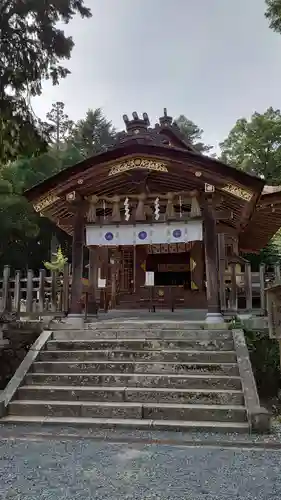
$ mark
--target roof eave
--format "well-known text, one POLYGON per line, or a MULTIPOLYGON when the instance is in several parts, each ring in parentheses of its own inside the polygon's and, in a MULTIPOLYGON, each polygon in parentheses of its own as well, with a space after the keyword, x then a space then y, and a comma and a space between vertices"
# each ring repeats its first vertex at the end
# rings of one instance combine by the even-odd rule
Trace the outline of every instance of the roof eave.
POLYGON ((216 173, 222 177, 227 173, 226 177, 244 187, 254 190, 257 200, 259 197, 265 184, 262 179, 251 176, 244 172, 240 171, 213 158, 190 151, 177 148, 172 148, 142 144, 131 144, 126 147, 122 146, 112 149, 81 161, 72 166, 65 169, 51 177, 36 185, 24 192, 24 196, 31 201, 43 195, 47 192, 55 188, 57 184, 65 182, 71 177, 92 167, 98 165, 123 158, 130 155, 139 155, 143 154, 149 156, 165 157, 171 161, 179 161, 184 162, 192 161, 196 164, 204 164, 216 173))

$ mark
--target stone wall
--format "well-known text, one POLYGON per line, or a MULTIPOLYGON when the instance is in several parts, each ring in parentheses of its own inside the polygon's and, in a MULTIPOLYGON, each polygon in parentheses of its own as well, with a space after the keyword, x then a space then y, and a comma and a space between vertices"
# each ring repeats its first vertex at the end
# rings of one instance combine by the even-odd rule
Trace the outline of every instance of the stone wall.
POLYGON ((42 324, 38 322, 16 322, 18 323, 5 325, 3 333, 3 339, 7 341, 6 345, 4 347, 0 347, 0 390, 4 389, 9 381, 24 358, 27 352, 43 330, 42 324))

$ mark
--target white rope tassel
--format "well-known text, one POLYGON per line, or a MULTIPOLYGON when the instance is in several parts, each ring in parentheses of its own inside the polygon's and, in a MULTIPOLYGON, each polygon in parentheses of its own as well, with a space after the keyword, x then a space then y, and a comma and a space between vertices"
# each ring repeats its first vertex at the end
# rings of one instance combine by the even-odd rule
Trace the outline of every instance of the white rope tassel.
POLYGON ((127 197, 124 202, 125 214, 125 220, 128 221, 129 221, 130 217, 129 201, 128 197, 127 197))
POLYGON ((155 200, 154 204, 155 206, 155 220, 159 220, 160 214, 160 207, 159 202, 159 198, 158 196, 155 200))
POLYGON ((180 218, 182 218, 182 200, 181 196, 179 196, 179 200, 180 212, 180 218))

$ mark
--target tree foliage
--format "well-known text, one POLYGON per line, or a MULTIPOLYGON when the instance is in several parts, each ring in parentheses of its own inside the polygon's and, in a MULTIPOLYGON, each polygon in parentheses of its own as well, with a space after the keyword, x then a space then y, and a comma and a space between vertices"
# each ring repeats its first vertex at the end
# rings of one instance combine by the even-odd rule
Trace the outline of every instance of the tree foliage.
POLYGON ((50 135, 52 143, 55 145, 56 149, 60 149, 60 148, 66 141, 74 125, 73 121, 69 119, 69 116, 65 112, 65 104, 62 102, 57 102, 52 105, 51 110, 47 113, 46 118, 49 123, 50 121, 51 127, 50 135))
POLYGON ((174 121, 179 128, 185 139, 193 145, 197 151, 202 153, 209 152, 212 148, 212 146, 205 145, 202 141, 202 136, 204 132, 203 129, 201 129, 192 121, 186 118, 185 115, 181 115, 176 119, 174 121))
POLYGON ((245 254, 244 257, 249 260, 252 266, 252 270, 255 272, 259 272, 259 267, 262 263, 271 268, 276 264, 281 264, 281 235, 279 231, 272 239, 265 248, 260 251, 259 253, 255 254, 245 254))
POLYGON ((57 26, 61 22, 68 23, 77 13, 84 17, 90 17, 90 11, 84 4, 84 0, 49 0, 48 2, 32 0, 2 0, 0 4, 0 163, 5 163, 10 159, 22 154, 30 154, 41 149, 46 143, 46 136, 48 129, 45 125, 34 117, 29 102, 30 97, 41 94, 43 79, 50 79, 56 84, 69 73, 68 69, 61 65, 61 60, 69 59, 74 43, 71 37, 67 37, 62 29, 57 26))
POLYGON ((265 15, 269 21, 270 28, 279 33, 281 33, 281 1, 279 0, 266 0, 267 9, 265 15))
MULTIPOLYGON (((80 120, 73 128, 73 135, 69 134, 65 143, 60 136, 59 148, 51 142, 47 152, 39 156, 23 157, 12 163, 8 164, 0 170, 0 225, 2 229, 0 247, 0 268, 9 263, 15 269, 31 268, 36 269, 43 267, 45 261, 50 259, 51 244, 52 236, 56 236, 65 257, 71 259, 71 242, 69 237, 55 226, 53 222, 34 213, 32 207, 22 195, 23 191, 29 188, 64 169, 75 164, 84 159, 84 157, 104 150, 114 138, 115 131, 100 110, 89 112, 84 120, 80 120)), ((63 103, 59 103, 58 109, 66 116, 63 103)), ((53 108, 56 116, 56 103, 53 108)))
POLYGON ((44 265, 46 268, 48 270, 59 273, 63 271, 64 267, 68 260, 68 258, 64 256, 61 247, 59 247, 57 251, 52 256, 52 258, 51 262, 44 262, 44 265))
MULTIPOLYGON (((0 269, 7 263, 15 269, 34 268, 42 267, 43 259, 47 260, 50 256, 51 239, 54 232, 58 237, 58 241, 64 249, 69 247, 68 237, 47 219, 34 212, 32 206, 22 195, 24 190, 58 172, 70 163, 71 156, 69 151, 57 153, 53 148, 47 153, 36 157, 20 159, 0 169, 0 224, 1 230, 0 253, 0 269)), ((76 155, 74 162, 78 161, 76 155)))
POLYGON ((115 130, 113 127, 111 122, 106 119, 102 112, 101 108, 94 109, 96 110, 89 109, 86 114, 85 118, 80 120, 74 125, 69 141, 72 145, 77 148, 84 157, 88 157, 103 152, 112 144, 115 137, 115 130))
POLYGON ((268 184, 277 184, 281 183, 281 114, 279 109, 275 110, 271 107, 262 114, 256 112, 251 116, 250 120, 243 118, 238 120, 226 139, 220 144, 222 155, 222 160, 248 173, 264 177, 268 184))

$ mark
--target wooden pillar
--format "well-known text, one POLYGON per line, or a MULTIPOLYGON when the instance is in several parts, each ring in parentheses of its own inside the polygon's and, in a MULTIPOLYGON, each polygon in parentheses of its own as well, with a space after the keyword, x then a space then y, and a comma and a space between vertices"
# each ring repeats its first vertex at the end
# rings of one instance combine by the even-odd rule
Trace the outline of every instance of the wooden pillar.
POLYGON ((237 287, 236 270, 236 264, 237 263, 234 262, 230 263, 231 285, 230 298, 230 308, 231 312, 236 313, 237 313, 238 305, 238 291, 237 287))
POLYGON ((221 309, 222 311, 226 311, 227 307, 226 296, 225 275, 226 267, 226 254, 225 239, 225 235, 224 233, 220 233, 219 235, 218 233, 218 257, 219 279, 220 299, 221 309))
POLYGON ((109 263, 108 265, 109 257, 109 251, 108 247, 100 247, 99 251, 101 263, 100 261, 100 266, 101 271, 100 278, 106 280, 106 284, 104 289, 100 290, 100 309, 104 309, 106 312, 107 308, 107 301, 108 291, 107 293, 109 274, 109 263))
POLYGON ((246 303, 246 310, 247 312, 252 313, 252 280, 251 265, 248 261, 245 265, 245 276, 244 281, 245 285, 246 303))
POLYGON ((58 273, 54 271, 52 271, 51 274, 51 310, 52 312, 56 312, 57 310, 57 285, 58 273))
POLYGON ((260 279, 260 306, 262 314, 265 314, 267 307, 266 303, 265 286, 265 266, 266 265, 262 264, 260 266, 260 273, 259 271, 260 279))
POLYGON ((27 277, 27 282, 26 301, 26 311, 27 313, 31 313, 33 310, 33 281, 34 275, 32 270, 28 270, 27 277))
POLYGON ((97 311, 97 297, 98 273, 98 253, 97 248, 93 247, 89 247, 89 276, 90 290, 88 300, 88 315, 96 315, 97 311))
POLYGON ((21 273, 18 269, 15 274, 15 279, 14 298, 14 309, 17 314, 21 313, 20 312, 21 296, 21 273))
POLYGON ((10 292, 9 288, 10 286, 10 266, 6 265, 4 267, 3 276, 2 295, 2 311, 6 311, 5 312, 9 311, 9 306, 10 306, 9 302, 10 292))
POLYGON ((279 263, 274 265, 275 282, 275 283, 279 284, 281 281, 281 270, 280 265, 279 263))
POLYGON ((85 206, 84 208, 83 202, 75 204, 74 223, 73 228, 72 251, 72 272, 71 295, 71 301, 69 314, 74 315, 82 315, 82 304, 81 300, 83 287, 82 284, 83 262, 84 236, 85 225, 84 218, 85 206))
POLYGON ((205 194, 203 206, 204 234, 205 254, 206 270, 207 292, 207 302, 208 306, 207 321, 215 323, 223 321, 221 311, 219 293, 219 283, 218 260, 217 235, 215 214, 213 206, 212 194, 205 194))
POLYGON ((68 263, 67 262, 64 266, 63 275, 62 297, 62 311, 66 314, 68 313, 69 307, 69 283, 70 271, 69 267, 70 267, 68 263))
POLYGON ((115 309, 116 306, 118 278, 119 263, 119 259, 118 250, 114 249, 112 253, 111 254, 110 262, 111 280, 111 289, 110 293, 111 301, 111 309, 115 309))
POLYGON ((46 271, 45 269, 41 269, 39 272, 39 295, 38 299, 39 303, 39 312, 44 312, 45 300, 45 285, 46 271))

